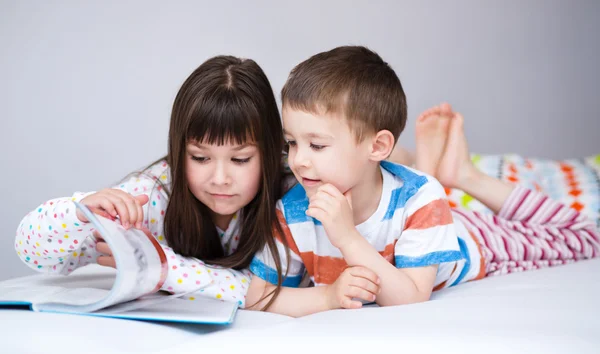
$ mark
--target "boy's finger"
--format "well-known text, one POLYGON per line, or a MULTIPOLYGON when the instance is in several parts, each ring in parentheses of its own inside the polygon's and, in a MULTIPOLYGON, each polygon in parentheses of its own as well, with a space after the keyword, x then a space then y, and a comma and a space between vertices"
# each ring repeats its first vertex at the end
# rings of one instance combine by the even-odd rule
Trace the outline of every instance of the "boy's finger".
POLYGON ((356 277, 352 277, 352 278, 349 283, 349 285, 364 289, 365 290, 375 295, 376 295, 380 292, 380 288, 378 285, 371 281, 364 278, 356 277))
POLYGON ((380 280, 377 274, 369 269, 364 267, 357 266, 355 267, 350 268, 350 274, 356 277, 361 277, 366 279, 376 284, 379 284, 380 280))
POLYGON ((319 208, 315 207, 309 207, 306 212, 306 215, 316 219, 322 222, 326 217, 326 212, 323 210, 319 208))
POLYGON ((345 295, 340 306, 347 309, 357 309, 362 307, 362 303, 359 301, 352 300, 352 299, 346 296, 345 295))
POLYGON ((331 184, 325 184, 319 188, 319 192, 322 192, 327 194, 336 199, 339 199, 344 197, 340 190, 333 185, 331 184))
POLYGON ((350 297, 353 298, 358 298, 369 302, 374 301, 375 301, 376 297, 377 296, 368 291, 358 287, 353 286, 349 286, 345 295, 350 297))

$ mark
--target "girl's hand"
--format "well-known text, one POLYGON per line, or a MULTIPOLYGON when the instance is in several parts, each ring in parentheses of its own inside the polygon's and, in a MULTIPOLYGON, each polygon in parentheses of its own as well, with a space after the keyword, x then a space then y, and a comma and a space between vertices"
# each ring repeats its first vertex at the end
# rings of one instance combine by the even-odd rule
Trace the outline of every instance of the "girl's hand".
MULTIPOLYGON (((87 206, 93 212, 105 217, 113 219, 118 216, 123 227, 127 229, 131 226, 138 228, 142 228, 142 223, 144 218, 142 206, 147 203, 149 199, 147 195, 139 195, 134 197, 130 194, 117 189, 111 189, 109 188, 90 195, 82 199, 80 203, 87 206)), ((87 218, 78 209, 76 214, 79 220, 83 222, 88 222, 87 218)))
POLYGON ((116 263, 111 250, 107 243, 103 241, 99 241, 96 245, 96 250, 104 255, 98 256, 97 259, 97 263, 102 266, 113 267, 111 268, 116 268, 116 263))
MULTIPOLYGON (((97 263, 102 266, 112 267, 116 269, 116 263, 112 251, 109 246, 102 237, 98 231, 94 231, 93 234, 97 241, 96 246, 96 250, 103 255, 97 257, 97 263)), ((150 232, 146 227, 141 230, 149 237, 153 237, 150 232)))
POLYGON ((374 272, 364 267, 356 266, 346 268, 334 283, 328 286, 326 294, 328 307, 331 309, 337 309, 341 308, 354 309, 362 307, 362 302, 351 299, 356 298, 370 302, 375 301, 376 295, 380 292, 379 281, 379 277, 374 272))

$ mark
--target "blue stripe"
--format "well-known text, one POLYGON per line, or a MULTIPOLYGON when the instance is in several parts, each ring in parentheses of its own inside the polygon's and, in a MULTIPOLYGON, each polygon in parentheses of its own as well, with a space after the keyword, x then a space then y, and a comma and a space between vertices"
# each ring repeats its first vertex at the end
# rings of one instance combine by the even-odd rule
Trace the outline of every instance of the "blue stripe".
POLYGON ((383 218, 383 220, 390 220, 393 216, 396 209, 403 208, 406 204, 406 202, 416 194, 420 188, 428 182, 427 177, 419 175, 411 171, 404 166, 395 164, 384 160, 381 164, 382 167, 394 175, 400 178, 403 182, 403 187, 393 190, 387 212, 383 218))
POLYGON ((321 225, 322 223, 318 220, 306 215, 306 211, 309 205, 309 201, 304 188, 299 184, 297 184, 283 196, 282 201, 285 219, 288 225, 297 223, 301 223, 311 221, 316 225, 321 225))
POLYGON ((461 252, 456 250, 450 251, 439 251, 433 252, 420 256, 416 257, 404 256, 403 255, 395 256, 395 266, 398 268, 404 268, 421 267, 443 263, 457 261, 463 259, 463 256, 461 252))
MULTIPOLYGON (((249 267, 250 271, 255 275, 268 282, 274 285, 278 285, 278 278, 277 271, 265 265, 262 261, 255 257, 254 257, 249 267)), ((291 287, 298 287, 302 279, 302 275, 298 275, 294 276, 288 276, 283 278, 282 286, 291 287)))
POLYGON ((459 284, 460 282, 466 275, 470 269, 471 266, 469 250, 464 240, 460 237, 458 237, 458 240, 460 248, 461 253, 465 259, 465 263, 463 268, 458 278, 449 286, 453 286, 459 284))

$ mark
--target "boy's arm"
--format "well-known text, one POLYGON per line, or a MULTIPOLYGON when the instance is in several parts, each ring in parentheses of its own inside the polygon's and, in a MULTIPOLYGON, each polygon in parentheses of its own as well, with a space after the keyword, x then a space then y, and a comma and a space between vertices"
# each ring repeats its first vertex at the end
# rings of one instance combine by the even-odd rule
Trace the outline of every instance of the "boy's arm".
POLYGON ((435 280, 437 271, 437 265, 432 265, 416 268, 397 268, 386 260, 382 255, 359 234, 355 231, 357 235, 353 236, 353 241, 342 248, 340 250, 349 266, 362 266, 370 269, 376 273, 381 279, 381 292, 377 295, 376 302, 381 306, 389 306, 421 302, 429 300, 435 280))
MULTIPOLYGON (((352 220, 351 196, 342 194, 333 185, 323 185, 312 199, 307 214, 321 221, 332 244, 339 248, 349 266, 362 266, 375 272, 381 279, 381 291, 377 296, 377 303, 382 306, 396 305, 427 301, 430 297, 435 281, 439 263, 458 260, 460 256, 451 214, 443 189, 437 181, 431 180, 426 183, 406 202, 405 209, 408 216, 402 232, 402 239, 397 242, 395 247, 396 259, 396 266, 389 263, 356 229, 352 220), (415 257, 404 257, 397 249, 405 247, 409 250, 416 249, 415 257), (448 252, 445 247, 447 240, 454 240, 448 252)), ((401 222, 400 218, 395 217, 392 222, 401 222)))

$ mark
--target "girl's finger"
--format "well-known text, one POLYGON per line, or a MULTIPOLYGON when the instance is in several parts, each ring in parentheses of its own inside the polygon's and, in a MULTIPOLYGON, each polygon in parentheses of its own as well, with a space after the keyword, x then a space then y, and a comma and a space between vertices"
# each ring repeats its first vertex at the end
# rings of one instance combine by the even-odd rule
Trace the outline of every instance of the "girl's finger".
POLYGON ((97 263, 102 266, 113 267, 111 268, 116 268, 116 263, 114 257, 110 256, 99 256, 97 259, 97 263))
POLYGON ((111 250, 107 243, 105 242, 98 242, 96 246, 97 251, 103 254, 108 256, 112 256, 113 255, 111 250))

